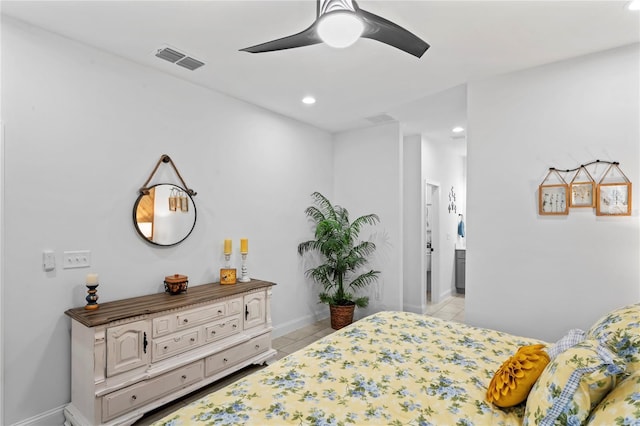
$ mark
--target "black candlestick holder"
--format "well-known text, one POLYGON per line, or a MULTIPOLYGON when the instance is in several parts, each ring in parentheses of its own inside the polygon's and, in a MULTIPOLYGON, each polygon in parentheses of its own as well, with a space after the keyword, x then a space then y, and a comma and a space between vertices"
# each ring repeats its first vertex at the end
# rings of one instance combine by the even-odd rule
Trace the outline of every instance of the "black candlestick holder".
POLYGON ((87 301, 87 305, 85 307, 86 310, 95 310, 99 308, 97 301, 99 297, 97 293, 97 287, 99 286, 98 282, 93 284, 86 284, 88 294, 85 299, 87 301))

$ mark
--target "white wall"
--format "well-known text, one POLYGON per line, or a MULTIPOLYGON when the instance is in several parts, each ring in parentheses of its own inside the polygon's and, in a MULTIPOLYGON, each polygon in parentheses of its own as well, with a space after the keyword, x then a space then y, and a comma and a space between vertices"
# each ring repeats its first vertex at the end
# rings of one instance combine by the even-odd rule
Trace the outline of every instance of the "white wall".
POLYGON ((465 158, 459 154, 453 147, 440 142, 431 141, 423 136, 422 141, 422 167, 423 179, 431 183, 437 183, 440 187, 440 197, 438 204, 439 232, 433 234, 438 240, 433 242, 434 251, 433 262, 439 262, 438 266, 432 273, 438 276, 432 276, 432 283, 437 283, 437 288, 432 284, 432 301, 436 303, 455 293, 455 254, 458 226, 458 214, 463 214, 466 219, 465 208, 467 185, 465 177, 465 158), (447 209, 450 203, 450 194, 452 188, 455 195, 455 211, 447 209))
POLYGON ((638 204, 640 142, 640 54, 638 44, 468 84, 468 219, 466 319, 470 323, 554 341, 572 327, 587 328, 601 315, 615 307, 640 301, 640 252, 638 204), (629 217, 596 217, 592 209, 572 209, 567 217, 537 216, 537 190, 549 167, 569 169, 596 159, 620 162, 622 169, 633 183, 633 215, 629 217))
MULTIPOLYGON (((358 316, 385 309, 402 310, 402 184, 402 140, 399 123, 391 123, 364 129, 341 133, 335 136, 334 161, 335 179, 334 202, 347 208, 352 219, 365 214, 376 213, 382 222, 375 228, 369 228, 371 232, 370 237, 377 245, 377 251, 371 263, 372 268, 382 271, 377 285, 369 289, 370 307, 357 313, 358 316)), ((363 230, 361 237, 368 240, 367 232, 363 230)))
MULTIPOLYGON (((5 282, 4 278, 5 268, 5 255, 4 240, 3 236, 5 231, 4 220, 4 124, 0 121, 0 333, 4 334, 4 311, 3 306, 5 282)), ((4 341, 0 336, 0 420, 4 418, 4 381, 4 341)), ((1 118, 1 110, 0 115, 1 118)))
POLYGON ((418 313, 423 313, 423 301, 426 305, 426 279, 424 255, 423 248, 426 243, 424 235, 425 194, 423 189, 422 162, 422 139, 420 135, 404 136, 403 143, 403 198, 404 202, 403 217, 403 310, 418 313))
MULTIPOLYGON (((85 274, 91 271, 100 274, 99 302, 163 291, 163 277, 175 273, 188 274, 191 286, 216 281, 223 262, 222 239, 233 238, 236 251, 241 237, 250 238, 249 269, 251 276, 275 282, 272 313, 276 332, 284 332, 314 320, 317 294, 304 280, 296 245, 310 236, 310 227, 303 212, 314 190, 333 196, 333 137, 322 131, 82 45, 2 17, 2 120, 6 125, 4 182, 5 262, 3 271, 4 417, 0 423, 10 424, 59 409, 70 400, 70 323, 63 311, 86 303, 85 274), (157 248, 141 240, 132 226, 132 209, 139 190, 163 152, 172 157, 187 184, 195 190, 198 221, 192 235, 177 247, 157 248), (61 268, 63 250, 91 249, 91 269, 65 270, 61 268), (58 268, 52 273, 42 271, 42 250, 55 250, 58 268)), ((169 167, 163 165, 157 181, 177 179, 169 167)), ((362 208, 378 210, 379 201, 362 208)), ((239 266, 237 250, 232 262, 239 266)), ((53 417, 40 421, 51 425, 53 417)), ((391 226, 395 218, 384 217, 391 226)))

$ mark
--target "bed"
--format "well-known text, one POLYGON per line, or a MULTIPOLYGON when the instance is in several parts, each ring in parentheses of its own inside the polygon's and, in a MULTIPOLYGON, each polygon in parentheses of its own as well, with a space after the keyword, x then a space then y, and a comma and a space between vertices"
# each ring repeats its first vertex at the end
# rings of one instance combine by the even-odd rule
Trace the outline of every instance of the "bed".
POLYGON ((607 315, 589 331, 564 339, 561 355, 555 355, 531 390, 537 397, 512 407, 500 408, 487 401, 487 388, 496 371, 520 347, 546 343, 536 340, 406 312, 381 312, 362 319, 284 358, 161 419, 154 426, 213 424, 218 425, 274 425, 289 424, 312 425, 476 425, 581 424, 594 421, 598 424, 637 424, 640 417, 640 374, 630 374, 621 360, 603 366, 601 361, 592 363, 587 354, 592 350, 599 358, 606 338, 611 339, 612 329, 622 325, 625 330, 634 319, 640 328, 640 308, 633 304, 632 318, 625 322, 607 315), (602 395, 577 401, 572 396, 566 401, 570 383, 554 383, 565 365, 572 365, 571 380, 576 381, 575 370, 587 369, 591 372, 578 374, 578 389, 572 395, 579 395, 582 376, 590 377, 586 393, 594 385, 602 395), (622 394, 606 401, 613 388, 623 384, 626 388, 622 394), (612 413, 607 409, 620 401, 626 406, 612 413), (636 419, 636 423, 623 423, 626 413, 636 419), (582 350, 576 358, 569 353, 578 349, 582 350), (605 386, 601 375, 611 383, 605 386), (623 421, 615 422, 619 414, 623 421))

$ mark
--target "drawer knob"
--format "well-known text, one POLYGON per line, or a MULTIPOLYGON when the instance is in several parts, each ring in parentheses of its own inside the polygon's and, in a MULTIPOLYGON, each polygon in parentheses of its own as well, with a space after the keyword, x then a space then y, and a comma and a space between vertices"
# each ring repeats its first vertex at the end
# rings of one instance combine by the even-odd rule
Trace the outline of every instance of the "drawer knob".
POLYGON ((258 344, 256 344, 255 347, 256 350, 260 348, 260 345, 258 344))
POLYGON ((237 328, 237 324, 233 324, 233 328, 237 328))
POLYGON ((163 349, 166 351, 168 348, 169 347, 165 345, 163 349))
POLYGON ((225 363, 229 362, 228 361, 227 358, 224 358, 223 361, 225 363))
POLYGON ((192 337, 190 340, 191 342, 195 342, 196 339, 192 337))
POLYGON ((186 375, 182 375, 181 377, 184 381, 185 379, 186 381, 187 377, 186 375))
POLYGON ((188 319, 186 317, 184 320, 183 318, 183 323, 188 323, 188 319))
POLYGON ((134 402, 137 398, 137 396, 136 395, 132 395, 131 398, 134 402))
POLYGON ((212 330, 211 334, 214 335, 216 334, 216 331, 214 330, 212 330))

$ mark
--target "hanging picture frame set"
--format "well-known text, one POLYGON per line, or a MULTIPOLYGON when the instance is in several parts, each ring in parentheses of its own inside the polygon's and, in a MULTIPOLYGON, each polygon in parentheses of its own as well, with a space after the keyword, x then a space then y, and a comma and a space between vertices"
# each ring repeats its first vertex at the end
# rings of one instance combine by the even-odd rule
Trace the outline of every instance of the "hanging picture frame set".
POLYGON ((570 208, 594 208, 597 216, 630 216, 632 209, 632 183, 621 169, 619 162, 595 160, 572 169, 558 169, 552 166, 539 186, 538 195, 538 215, 568 215, 570 208), (605 172, 601 175, 596 172, 601 164, 607 164, 605 172), (569 173, 574 173, 569 185, 565 179, 569 173), (592 166, 592 171, 587 169, 592 166), (594 176, 598 178, 597 182, 594 176))
POLYGON ((596 208, 596 216, 627 216, 631 214, 631 192, 632 186, 629 180, 619 167, 617 163, 612 163, 601 179, 597 187, 596 208))
POLYGON ((577 171, 569 185, 570 193, 569 204, 570 202, 570 207, 588 207, 592 208, 596 206, 595 187, 595 181, 583 164, 577 171))
POLYGON ((539 215, 568 215, 569 208, 568 203, 569 186, 564 179, 555 168, 550 168, 548 173, 542 182, 539 186, 538 197, 539 215))

